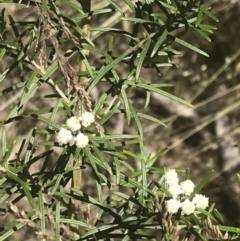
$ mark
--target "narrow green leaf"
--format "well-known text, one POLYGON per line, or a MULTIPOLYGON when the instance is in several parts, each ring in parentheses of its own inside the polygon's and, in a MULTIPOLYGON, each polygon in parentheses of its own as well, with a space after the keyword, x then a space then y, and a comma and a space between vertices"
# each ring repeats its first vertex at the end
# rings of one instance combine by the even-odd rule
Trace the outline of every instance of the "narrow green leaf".
POLYGON ((46 81, 47 80, 51 77, 54 72, 58 69, 58 65, 57 61, 52 64, 50 65, 49 66, 46 72, 42 77, 42 79, 46 81))
MULTIPOLYGON (((6 201, 11 195, 12 194, 16 193, 17 191, 18 193, 18 188, 20 187, 15 186, 9 190, 8 188, 8 190, 4 190, 4 195, 1 195, 0 199, 0 203, 6 203, 6 201)), ((9 179, 10 178, 6 179, 9 180, 9 179)))
MULTIPOLYGON (((85 147, 87 148, 83 148, 83 151, 86 156, 86 158, 91 166, 91 167, 94 171, 96 175, 96 178, 98 175, 99 179, 99 180, 95 180, 100 182, 100 178, 101 175, 96 165, 96 160, 97 158, 93 156, 89 149, 90 148, 85 147)), ((102 162, 99 162, 101 166, 102 166, 102 162)))
POLYGON ((17 22, 15 22, 15 21, 11 15, 8 15, 8 18, 10 22, 10 24, 15 36, 16 37, 14 41, 16 45, 17 42, 18 51, 19 49, 21 53, 22 51, 20 50, 22 50, 24 45, 23 44, 21 37, 21 34, 19 32, 20 29, 17 28, 17 22))
POLYGON ((0 96, 2 96, 7 93, 11 92, 12 90, 16 90, 21 88, 25 86, 25 83, 17 83, 19 84, 12 85, 12 86, 7 88, 2 91, 0 91, 0 96))
POLYGON ((121 175, 121 176, 124 181, 122 181, 120 185, 124 186, 125 187, 131 187, 136 188, 140 190, 144 190, 144 191, 149 193, 149 194, 153 195, 153 192, 145 187, 141 186, 143 185, 137 181, 132 180, 131 178, 127 178, 127 179, 126 181, 126 177, 125 177, 121 175))
MULTIPOLYGON (((168 83, 151 83, 151 87, 152 86, 156 88, 163 88, 168 87, 172 87, 175 85, 168 83)), ((146 84, 148 84, 147 82, 146 84)))
POLYGON ((66 102, 64 99, 61 99, 61 102, 64 107, 65 111, 66 111, 66 115, 70 117, 70 115, 71 117, 73 113, 72 112, 71 103, 66 102))
POLYGON ((208 10, 206 7, 203 7, 202 9, 204 13, 214 21, 217 22, 218 22, 220 21, 216 18, 218 17, 216 17, 209 11, 208 10))
MULTIPOLYGON (((103 205, 103 204, 99 202, 95 199, 89 195, 87 195, 80 190, 79 189, 71 188, 72 191, 77 195, 78 195, 79 199, 81 196, 83 200, 87 201, 87 202, 99 207, 100 208, 102 209, 112 216, 116 218, 120 217, 119 216, 116 212, 114 212, 112 208, 108 208, 108 207, 103 205)), ((99 228, 98 226, 97 228, 99 228)))
POLYGON ((201 23, 203 14, 203 6, 201 5, 198 10, 197 19, 195 24, 196 28, 197 26, 198 28, 201 23))
POLYGON ((132 114, 130 110, 130 105, 129 100, 127 96, 124 88, 122 88, 121 91, 121 95, 124 103, 126 116, 127 116, 127 124, 130 125, 132 114))
POLYGON ((68 0, 59 0, 59 2, 60 2, 67 5, 68 6, 72 9, 73 9, 79 12, 82 17, 83 18, 87 17, 87 14, 84 13, 80 5, 68 0))
POLYGON ((186 178, 187 180, 191 179, 191 172, 190 168, 186 168, 185 172, 186 178))
POLYGON ((58 112, 60 108, 60 106, 62 102, 61 98, 60 100, 57 101, 53 109, 52 110, 50 120, 54 121, 58 112))
POLYGON ((117 191, 113 190, 112 192, 111 190, 111 193, 121 197, 122 198, 126 200, 127 200, 131 197, 130 196, 124 193, 117 191))
POLYGON ((156 63, 156 65, 158 68, 169 67, 173 66, 173 64, 169 63, 156 63))
POLYGON ((108 95, 105 93, 103 93, 100 97, 96 103, 94 107, 94 112, 99 114, 99 111, 101 110, 99 110, 102 106, 108 95))
POLYGON ((35 140, 35 133, 36 129, 33 129, 32 134, 29 140, 28 147, 26 151, 25 157, 24 159, 24 163, 28 163, 32 155, 34 147, 33 149, 33 145, 35 140))
POLYGON ((108 171, 110 175, 113 175, 112 170, 108 163, 107 163, 103 154, 103 151, 102 151, 97 148, 96 147, 96 146, 91 147, 93 148, 94 152, 94 156, 101 162, 101 166, 108 171))
POLYGON ((25 195, 26 195, 28 201, 32 208, 36 210, 37 207, 34 199, 31 194, 29 190, 31 190, 30 186, 26 182, 22 181, 19 177, 14 174, 13 175, 10 171, 6 171, 7 175, 12 179, 16 181, 16 182, 20 184, 20 186, 23 190, 25 195))
MULTIPOLYGON (((168 52, 169 52, 175 55, 181 55, 181 51, 179 51, 175 49, 171 46, 172 45, 168 43, 166 47, 163 49, 166 50, 168 52)), ((171 60, 168 53, 168 62, 171 63, 171 60)))
POLYGON ((84 240, 88 240, 90 239, 91 241, 91 237, 95 236, 96 238, 96 234, 97 235, 101 232, 103 233, 104 231, 105 234, 110 232, 111 231, 116 229, 117 231, 118 224, 107 224, 100 227, 97 227, 91 228, 88 232, 81 236, 82 239, 84 240))
POLYGON ((131 81, 126 81, 125 84, 135 87, 139 87, 139 88, 155 92, 167 97, 176 101, 185 105, 189 107, 194 108, 194 106, 190 103, 179 98, 167 92, 160 89, 156 88, 152 85, 151 84, 139 83, 141 82, 135 83, 131 81))
POLYGON ((201 29, 195 28, 196 31, 204 38, 209 42, 211 42, 211 38, 203 31, 201 29))
POLYGON ((113 12, 113 9, 111 8, 99 8, 101 9, 94 10, 92 13, 92 15, 98 15, 106 13, 113 12))
POLYGON ((142 181, 142 186, 145 188, 138 191, 140 197, 139 198, 140 202, 143 204, 145 204, 145 197, 147 196, 147 192, 143 189, 147 189, 148 188, 147 175, 146 165, 145 150, 143 140, 143 136, 139 138, 139 143, 141 154, 141 176, 138 177, 138 180, 139 182, 142 181))
MULTIPOLYGON (((102 152, 107 153, 112 156, 115 157, 117 157, 121 159, 126 159, 126 156, 121 153, 117 151, 114 151, 114 149, 112 150, 102 150, 102 152)), ((108 147, 112 147, 111 142, 106 143, 110 146, 108 147)))
POLYGON ((167 128, 167 125, 158 119, 153 117, 149 115, 148 115, 138 112, 138 114, 137 112, 138 116, 146 119, 156 123, 162 125, 166 128, 167 128))
POLYGON ((0 52, 0 59, 1 61, 4 56, 6 52, 6 48, 2 48, 0 52))
MULTIPOLYGON (((0 76, 0 83, 4 80, 10 69, 9 68, 5 70, 0 76)), ((0 91, 0 93, 1 93, 1 92, 0 91)))
POLYGON ((158 25, 158 23, 147 20, 140 18, 126 17, 121 17, 120 19, 123 21, 128 21, 136 23, 145 23, 157 25, 156 24, 158 25))
POLYGON ((49 119, 46 118, 42 116, 32 116, 42 121, 50 126, 55 128, 59 130, 59 128, 60 130, 62 126, 54 122, 49 119))
POLYGON ((159 51, 157 54, 159 55, 157 56, 168 56, 168 53, 163 51, 159 51))
MULTIPOLYGON (((89 74, 91 79, 94 78, 94 74, 92 70, 91 64, 89 63, 88 59, 85 55, 85 52, 83 55, 85 56, 83 60, 84 63, 87 69, 88 73, 89 74)), ((81 53, 83 52, 82 50, 81 53)))
POLYGON ((156 43, 153 49, 151 55, 151 59, 154 55, 155 56, 156 53, 159 49, 161 45, 166 38, 168 34, 168 30, 166 29, 165 29, 156 43))
POLYGON ((36 70, 31 77, 30 80, 26 83, 25 88, 19 103, 20 104, 16 105, 15 106, 10 112, 6 118, 7 121, 11 117, 16 114, 15 113, 20 111, 25 103, 35 94, 37 89, 41 86, 41 82, 39 78, 36 77, 37 73, 38 75, 38 70, 36 70))
POLYGON ((24 59, 25 55, 25 49, 22 49, 17 58, 18 63, 19 62, 23 59, 24 59))
POLYGON ((132 1, 133 0, 124 0, 128 6, 129 6, 133 13, 134 11, 135 13, 135 7, 132 1))
POLYGON ((224 220, 222 216, 218 211, 217 209, 214 209, 213 212, 216 217, 218 220, 219 221, 223 224, 224 222, 224 220))
POLYGON ((76 31, 89 45, 94 47, 94 43, 92 41, 87 35, 79 26, 75 21, 77 20, 75 20, 70 18, 66 15, 64 15, 61 13, 59 14, 64 20, 65 21, 70 24, 72 28, 76 30, 76 31))
POLYGON ((123 153, 128 155, 132 157, 136 160, 141 161, 141 157, 132 152, 127 150, 123 150, 123 153))
POLYGON ((95 181, 97 189, 98 197, 99 202, 102 202, 102 197, 103 199, 102 192, 102 188, 101 184, 100 184, 96 181, 95 181))
POLYGON ((152 166, 154 164, 158 157, 159 157, 168 150, 167 146, 166 148, 164 148, 160 150, 153 156, 149 158, 148 158, 147 162, 147 166, 148 168, 152 166))
POLYGON ((38 68, 37 70, 34 71, 31 76, 29 80, 26 82, 23 94, 22 95, 19 105, 21 106, 29 99, 34 95, 37 88, 37 87, 41 85, 40 82, 39 78, 37 76, 39 72, 38 68))
POLYGON ((237 179, 239 187, 240 185, 240 174, 237 174, 237 179))
POLYGON ((7 150, 7 141, 6 130, 5 126, 2 126, 1 141, 2 151, 2 156, 1 154, 2 159, 6 154, 7 150))
POLYGON ((146 96, 144 108, 145 110, 147 108, 150 102, 151 96, 151 92, 150 91, 146 91, 146 96))
POLYGON ((121 101, 118 101, 114 106, 114 107, 110 109, 110 112, 108 107, 105 107, 100 111, 103 112, 103 116, 102 114, 101 119, 99 122, 101 124, 103 124, 108 120, 115 114, 117 113, 121 113, 119 109, 120 105, 121 105, 121 101))
POLYGON ((124 11, 123 13, 121 6, 120 8, 113 0, 108 0, 108 2, 109 2, 116 8, 117 12, 121 13, 121 15, 124 15, 124 11))
POLYGON ((10 144, 12 145, 8 148, 7 153, 6 151, 2 162, 3 163, 7 162, 10 157, 11 156, 13 151, 16 144, 16 140, 15 140, 10 144))
POLYGON ((179 39, 180 38, 175 37, 175 42, 176 42, 194 51, 207 57, 209 57, 209 55, 205 52, 192 45, 188 43, 183 40, 179 39))
POLYGON ((200 24, 200 26, 199 26, 202 30, 206 32, 213 33, 213 29, 214 30, 218 29, 214 26, 204 24, 200 24))
POLYGON ((103 66, 96 77, 95 77, 91 83, 91 84, 88 88, 88 92, 90 92, 99 81, 100 80, 104 77, 107 72, 111 70, 111 69, 125 58, 125 54, 121 55, 112 61, 106 66, 103 66))
POLYGON ((119 80, 120 78, 117 73, 113 68, 111 71, 111 72, 114 78, 113 78, 115 83, 119 83, 119 80))
POLYGON ((130 111, 132 115, 132 116, 134 119, 137 126, 138 132, 140 136, 140 140, 144 139, 143 138, 143 132, 141 123, 138 117, 138 115, 135 109, 131 103, 129 103, 130 111))
POLYGON ((129 161, 125 161, 119 160, 129 171, 134 172, 134 167, 131 166, 128 162, 129 161))
POLYGON ((41 215, 40 222, 40 229, 42 233, 45 233, 46 231, 46 227, 45 220, 46 222, 45 216, 45 212, 44 199, 43 194, 41 189, 38 193, 39 210, 39 211, 41 215))
POLYGON ((61 210, 61 205, 59 201, 58 200, 56 204, 55 219, 55 240, 60 240, 60 231, 61 225, 60 227, 61 212, 60 214, 61 210))
POLYGON ((56 176, 58 177, 57 178, 53 187, 51 191, 51 195, 55 195, 55 194, 59 188, 60 184, 60 183, 62 180, 64 176, 62 175, 64 174, 60 174, 56 176))
POLYGON ((112 32, 120 34, 124 36, 126 36, 132 39, 136 40, 137 39, 133 37, 132 38, 131 33, 127 32, 117 28, 109 27, 92 27, 91 26, 90 31, 95 32, 93 31, 102 32, 112 32))
POLYGON ((113 38, 114 40, 113 36, 110 36, 108 44, 108 52, 112 52, 113 48, 113 38))
POLYGON ((143 47, 143 49, 140 55, 136 68, 136 73, 135 77, 137 82, 138 82, 138 80, 142 67, 144 61, 148 52, 149 48, 151 44, 151 39, 148 38, 146 42, 143 47))
POLYGON ((230 233, 234 233, 240 235, 240 228, 238 228, 227 226, 218 225, 219 230, 221 231, 225 231, 230 233))
POLYGON ((171 10, 171 11, 176 13, 178 9, 170 2, 172 1, 168 1, 169 3, 168 5, 167 3, 163 1, 159 1, 162 5, 163 6, 168 9, 171 10))
POLYGON ((94 228, 94 226, 91 226, 91 225, 84 222, 73 219, 67 219, 61 218, 60 221, 61 223, 70 224, 82 227, 89 229, 90 228, 94 228))
POLYGON ((102 137, 103 136, 93 136, 95 137, 91 136, 90 137, 89 136, 90 140, 96 141, 100 141, 103 142, 108 140, 121 139, 133 139, 138 138, 138 135, 134 135, 122 134, 115 134, 111 135, 106 135, 102 137))
POLYGON ((193 194, 191 195, 194 196, 194 194, 199 193, 204 186, 209 182, 214 173, 214 170, 209 171, 208 173, 203 179, 196 187, 194 190, 193 194))
POLYGON ((116 173, 115 172, 116 178, 116 185, 119 185, 120 183, 120 174, 121 170, 120 161, 118 160, 119 159, 114 157, 114 161, 116 173))

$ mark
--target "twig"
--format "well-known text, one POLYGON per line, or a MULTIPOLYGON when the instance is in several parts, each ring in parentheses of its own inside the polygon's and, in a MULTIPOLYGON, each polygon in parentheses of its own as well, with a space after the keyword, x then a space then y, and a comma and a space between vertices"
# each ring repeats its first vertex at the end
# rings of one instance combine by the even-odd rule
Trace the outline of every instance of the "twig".
MULTIPOLYGON (((82 113, 82 98, 88 109, 91 110, 91 103, 90 96, 86 95, 84 90, 84 86, 86 86, 88 82, 88 80, 86 76, 82 76, 79 80, 78 84, 74 84, 74 87, 77 92, 77 93, 81 95, 78 101, 78 103, 76 107, 76 114, 79 115, 82 113)), ((72 182, 72 188, 79 189, 81 188, 81 169, 77 169, 73 171, 72 182)), ((90 24, 91 16, 88 16, 82 20, 81 26, 83 30, 87 37, 90 37, 90 24)), ((86 12, 90 13, 91 7, 91 0, 85 1, 87 0, 79 0, 80 3, 84 12, 86 12)), ((80 210, 80 207, 81 203, 79 200, 71 199, 70 201, 75 210, 80 210)), ((86 64, 85 64, 83 59, 80 59, 79 64, 79 72, 85 72, 87 69, 86 64)), ((75 225, 71 225, 70 228, 71 230, 74 234, 75 238, 78 238, 78 234, 73 230, 78 230, 78 227, 75 225)), ((78 160, 74 160, 73 162, 73 166, 77 166, 81 165, 82 161, 80 156, 78 160)), ((89 55, 89 50, 84 49, 83 52, 84 56, 88 57, 89 55)), ((70 216, 70 218, 75 219, 77 218, 75 213, 71 211, 70 216)), ((84 40, 82 40, 81 44, 84 48, 84 40)))

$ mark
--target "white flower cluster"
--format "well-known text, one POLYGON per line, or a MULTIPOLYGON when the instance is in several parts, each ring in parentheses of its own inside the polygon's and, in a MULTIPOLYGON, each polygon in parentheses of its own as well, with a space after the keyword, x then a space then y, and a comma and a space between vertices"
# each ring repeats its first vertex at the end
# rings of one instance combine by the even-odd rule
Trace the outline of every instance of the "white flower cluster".
POLYGON ((180 207, 184 214, 188 215, 192 214, 195 210, 197 208, 207 209, 208 205, 209 199, 203 195, 199 194, 195 194, 191 201, 189 196, 191 195, 194 190, 195 184, 190 180, 186 180, 180 183, 179 182, 178 176, 177 172, 173 169, 171 169, 166 172, 164 176, 168 191, 171 195, 172 197, 170 200, 166 201, 166 207, 168 212, 172 214, 177 213, 180 207))
POLYGON ((68 129, 62 127, 58 133, 57 134, 57 139, 60 144, 66 144, 72 141, 76 144, 77 147, 82 148, 87 146, 89 142, 88 136, 84 135, 80 130, 82 126, 87 127, 91 125, 95 121, 95 117, 93 113, 89 112, 85 112, 78 118, 75 116, 70 117, 72 118, 67 119, 66 124, 68 128, 68 129))

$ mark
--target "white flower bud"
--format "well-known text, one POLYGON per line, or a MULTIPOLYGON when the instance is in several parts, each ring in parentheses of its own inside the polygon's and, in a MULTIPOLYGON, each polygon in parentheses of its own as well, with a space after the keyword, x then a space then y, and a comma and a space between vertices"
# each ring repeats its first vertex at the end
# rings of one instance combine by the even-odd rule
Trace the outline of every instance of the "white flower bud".
POLYGON ((182 182, 181 181, 180 185, 182 189, 184 194, 189 196, 194 190, 195 184, 190 180, 186 180, 182 182))
POLYGON ((64 128, 61 128, 59 132, 57 134, 57 138, 58 142, 62 144, 66 144, 71 140, 72 140, 73 137, 71 131, 64 128))
POLYGON ((93 113, 89 112, 84 112, 80 118, 78 119, 82 122, 81 123, 84 127, 88 127, 89 126, 93 123, 94 123, 95 119, 95 117, 93 113))
POLYGON ((82 148, 87 146, 89 142, 88 136, 87 136, 80 132, 75 138, 76 144, 77 147, 82 148))
POLYGON ((80 130, 81 127, 79 119, 75 116, 72 116, 72 117, 68 119, 66 123, 69 128, 73 131, 77 131, 80 130))
POLYGON ((182 190, 180 185, 178 184, 173 184, 169 186, 168 190, 173 197, 177 197, 178 195, 182 193, 182 190))
POLYGON ((173 169, 169 169, 165 174, 164 176, 167 184, 169 185, 174 184, 178 184, 179 180, 178 181, 178 176, 177 172, 173 169))
POLYGON ((192 201, 196 206, 198 208, 206 209, 208 207, 209 203, 209 198, 208 198, 205 196, 200 194, 196 194, 192 201))
POLYGON ((185 201, 181 203, 181 208, 184 214, 189 215, 193 213, 195 209, 195 205, 188 199, 185 199, 187 200, 183 200, 185 201))
POLYGON ((177 213, 179 209, 181 206, 181 205, 180 201, 179 201, 174 198, 171 199, 167 201, 166 202, 166 208, 168 212, 172 214, 177 213))

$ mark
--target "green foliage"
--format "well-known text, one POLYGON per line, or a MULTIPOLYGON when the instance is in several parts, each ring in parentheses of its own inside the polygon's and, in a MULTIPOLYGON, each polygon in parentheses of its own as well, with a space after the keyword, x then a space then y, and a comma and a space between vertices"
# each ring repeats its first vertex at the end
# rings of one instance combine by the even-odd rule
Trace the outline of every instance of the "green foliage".
MULTIPOLYGON (((194 215, 185 216, 179 212, 175 215, 168 214, 165 205, 170 196, 164 185, 163 175, 165 171, 154 164, 168 149, 159 150, 155 155, 146 157, 144 143, 144 131, 142 127, 142 118, 166 128, 166 124, 154 117, 144 113, 149 104, 152 91, 191 107, 190 103, 164 90, 172 86, 168 83, 154 83, 141 73, 146 69, 151 69, 157 76, 161 74, 161 68, 175 65, 172 60, 172 56, 179 55, 182 48, 188 48, 205 56, 209 56, 204 51, 183 40, 178 32, 183 29, 186 35, 196 30, 200 36, 210 42, 209 34, 216 30, 214 26, 209 25, 207 19, 218 21, 202 1, 161 1, 157 0, 135 1, 109 1, 106 7, 90 11, 85 1, 56 1, 37 1, 20 2, 16 7, 23 6, 25 11, 34 10, 38 14, 31 18, 22 19, 3 9, 0 18, 0 58, 3 64, 0 77, 1 88, 0 96, 6 101, 19 93, 18 101, 11 106, 1 124, 1 157, 0 202, 3 206, 4 213, 12 213, 15 218, 0 225, 1 236, 0 240, 9 240, 10 236, 25 226, 34 231, 32 236, 42 240, 176 240, 181 229, 184 241, 193 236, 201 240, 208 240, 211 235, 215 238, 223 238, 236 239, 239 235, 239 230, 227 226, 213 204, 206 210, 197 210, 194 215), (80 148, 70 144, 62 145, 54 137, 64 124, 62 118, 81 115, 85 111, 96 113, 96 123, 85 129, 90 141, 88 147, 80 148), (127 124, 135 125, 138 131, 134 134, 120 133, 115 135, 107 131, 106 125, 119 113, 125 114, 127 124), (35 124, 31 131, 31 135, 21 138, 15 135, 13 139, 9 137, 7 126, 17 122, 24 126, 30 118, 35 124), (119 14, 117 21, 106 26, 99 26, 97 21, 89 26, 92 36, 84 29, 90 18, 107 18, 115 13, 119 14), (128 95, 137 90, 146 93, 145 105, 139 111, 128 95), (46 97, 46 103, 34 110, 28 111, 27 106, 40 93, 46 97), (102 85, 107 88, 94 102, 90 96, 94 88, 102 85), (91 171, 91 175, 81 177, 79 173, 87 167, 91 171), (74 177, 75 172, 78 176, 78 186, 73 180, 71 188, 68 184, 74 177), (90 181, 93 192, 87 193, 84 188, 90 181), (117 47, 120 36, 124 43, 120 52, 117 47), (18 202, 24 200, 26 209, 18 208, 18 202), (100 46, 99 41, 107 41, 105 50, 100 46), (129 30, 122 28, 127 22, 129 30), (122 11, 122 5, 126 7, 126 11, 122 11), (13 75, 17 80, 10 81, 13 75), (93 62, 94 55, 98 63, 93 62), (140 168, 134 167, 137 162, 140 168), (30 169, 35 165, 37 169, 30 169), (46 95, 43 89, 48 90, 46 95)), ((207 183, 214 172, 210 172, 194 190, 197 194, 207 183)), ((9 5, 15 1, 8 0, 9 5)), ((185 173, 184 169, 178 172, 185 173)), ((186 171, 188 179, 190 174, 186 171)))

